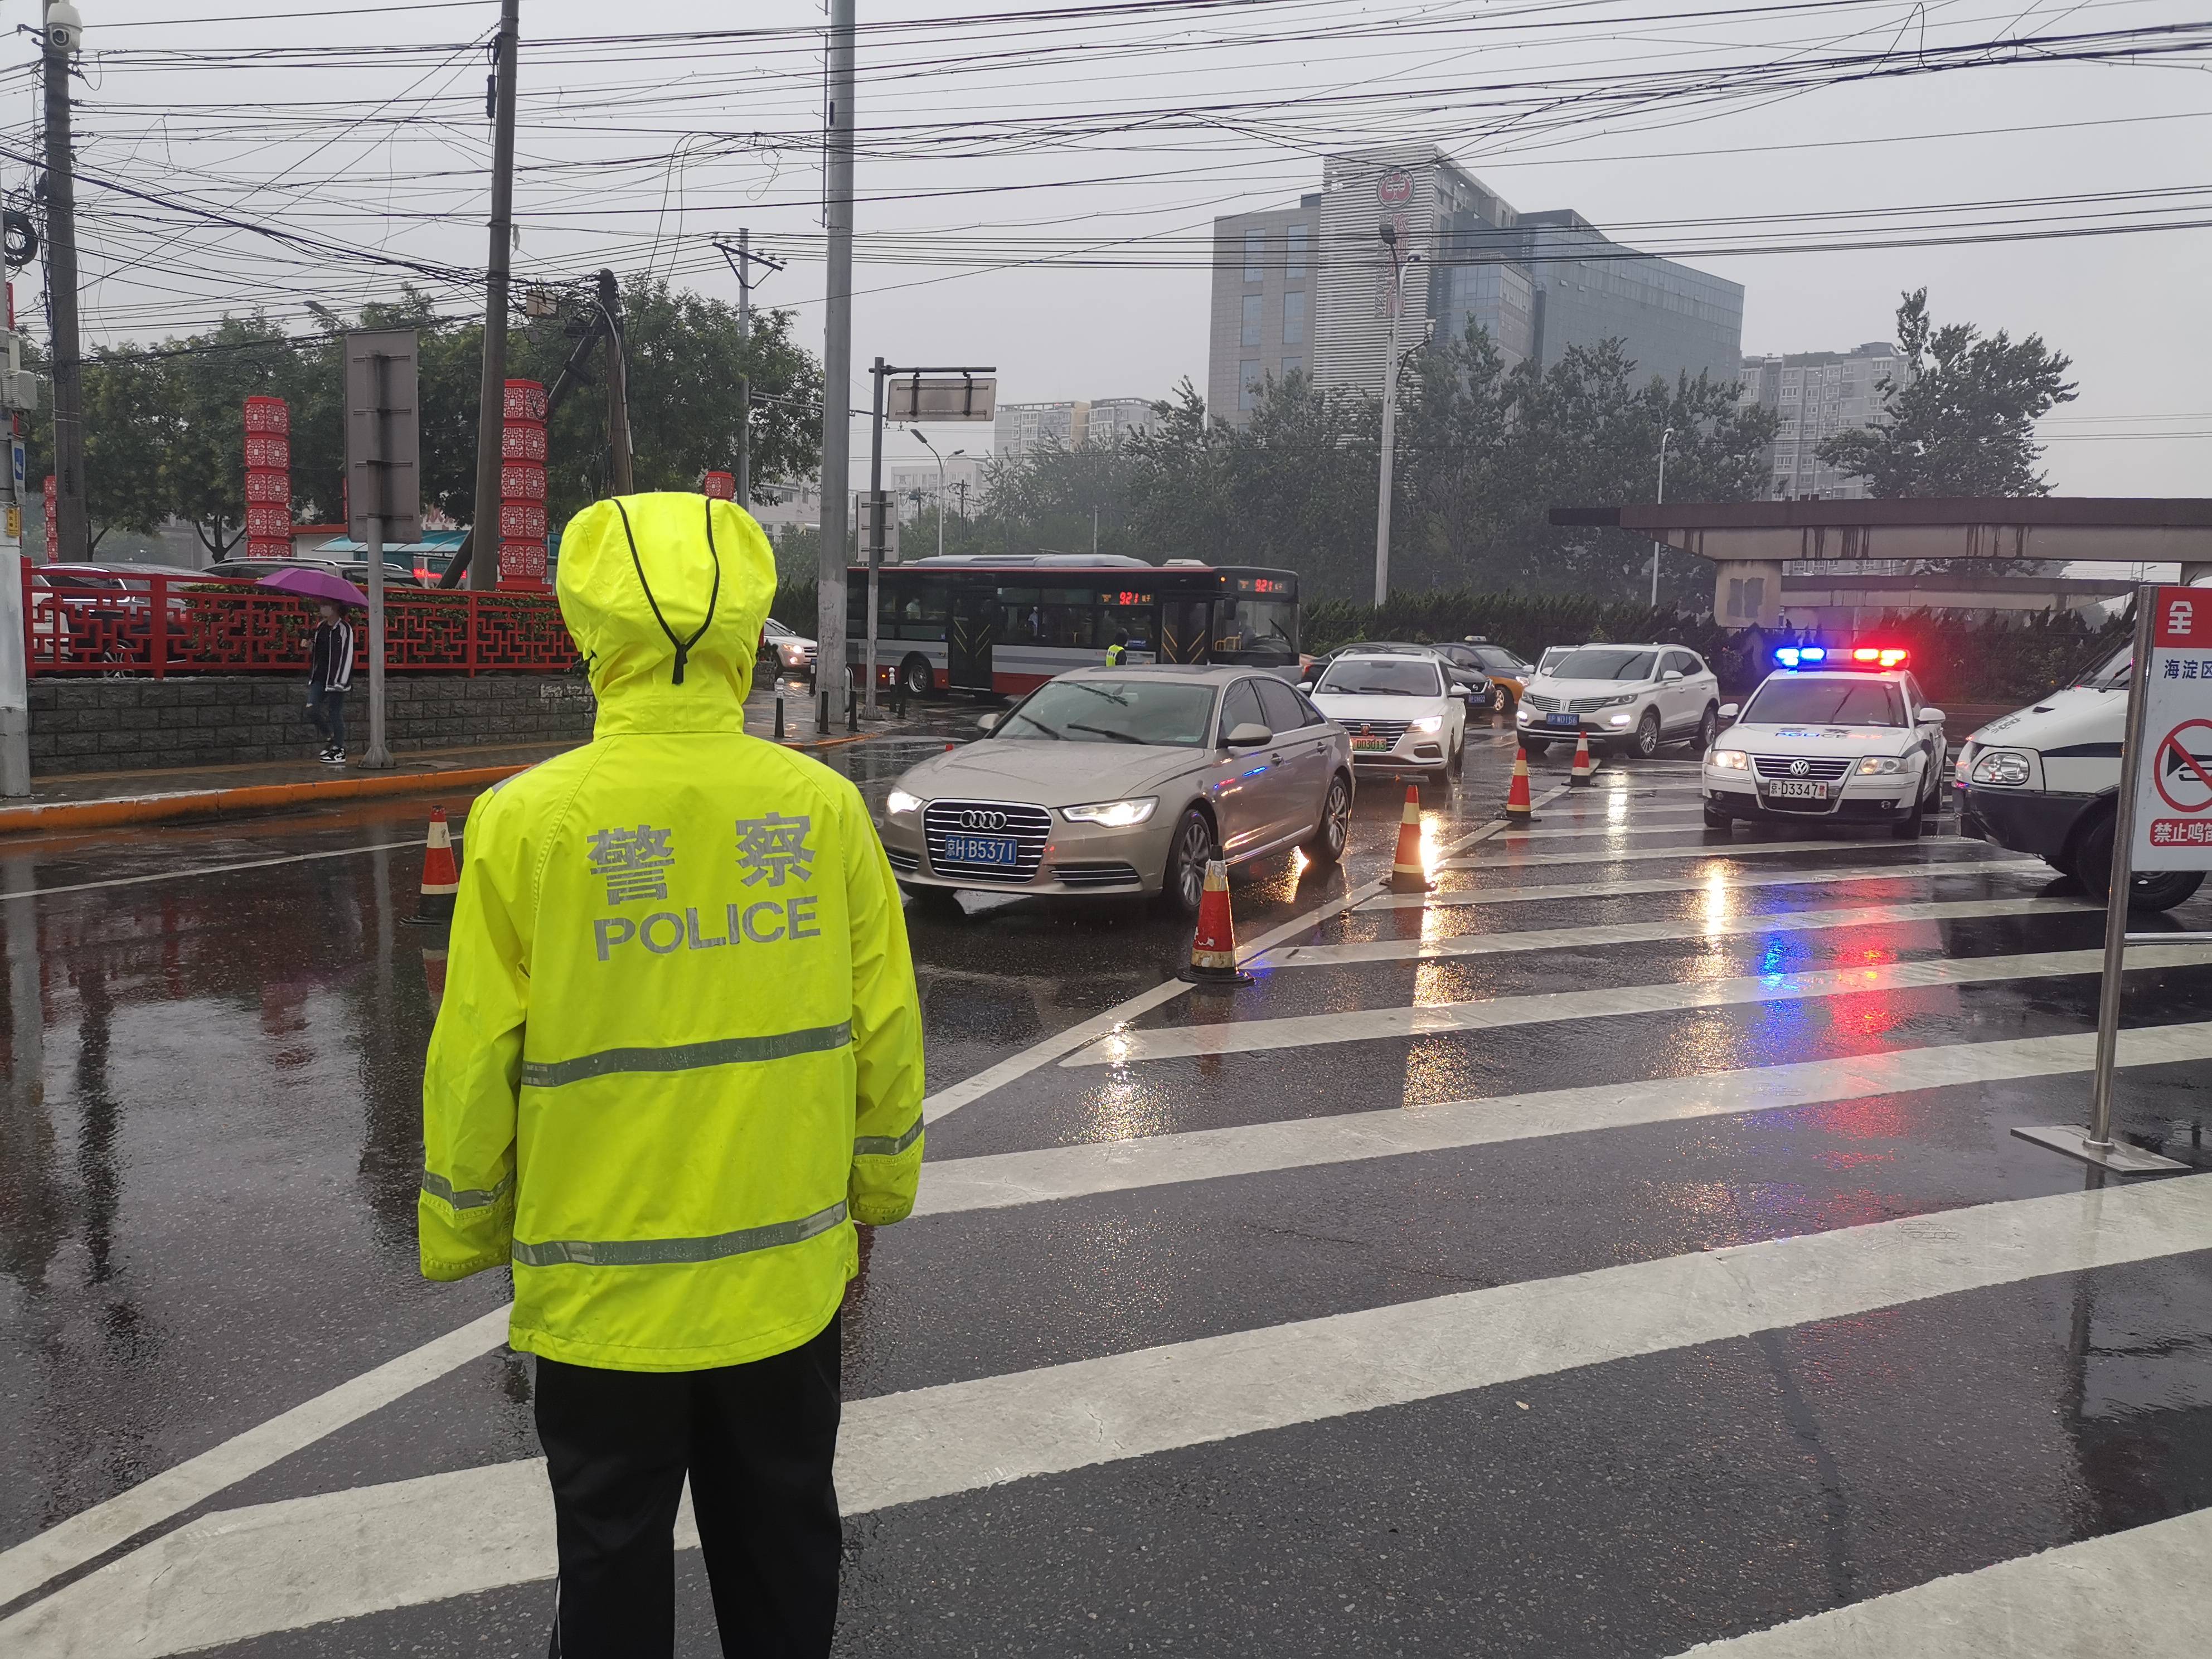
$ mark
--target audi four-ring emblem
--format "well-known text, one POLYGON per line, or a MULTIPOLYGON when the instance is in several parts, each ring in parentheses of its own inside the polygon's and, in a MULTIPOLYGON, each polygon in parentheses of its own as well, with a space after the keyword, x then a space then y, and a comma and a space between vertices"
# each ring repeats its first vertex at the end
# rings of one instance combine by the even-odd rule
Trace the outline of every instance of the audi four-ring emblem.
POLYGON ((1790 769, 1791 775, 1802 777, 1809 774, 1810 767, 1808 762, 1802 758, 1793 760, 1790 769))
POLYGON ((1006 830, 1009 822, 1006 812, 999 811, 969 809, 961 813, 960 828, 970 831, 995 831, 1006 830))

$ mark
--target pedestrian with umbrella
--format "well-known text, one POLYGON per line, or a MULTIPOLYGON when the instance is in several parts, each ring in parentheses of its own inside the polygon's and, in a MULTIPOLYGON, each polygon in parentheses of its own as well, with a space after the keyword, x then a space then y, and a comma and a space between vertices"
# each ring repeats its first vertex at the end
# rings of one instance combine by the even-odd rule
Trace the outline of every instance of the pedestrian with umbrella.
POLYGON ((322 619, 311 638, 307 710, 310 719, 327 739, 319 760, 339 766, 346 763, 343 709, 354 666, 355 633, 342 608, 348 605, 366 606, 368 598, 356 586, 334 573, 305 566, 276 571, 257 584, 317 601, 322 619))

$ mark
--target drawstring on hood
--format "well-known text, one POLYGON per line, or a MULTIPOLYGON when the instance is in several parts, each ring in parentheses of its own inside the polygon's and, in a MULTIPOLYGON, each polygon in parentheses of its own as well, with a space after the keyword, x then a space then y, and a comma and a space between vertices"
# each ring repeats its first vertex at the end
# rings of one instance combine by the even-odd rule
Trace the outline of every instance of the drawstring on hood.
POLYGON ((665 619, 644 573, 629 519, 618 497, 613 502, 621 519, 638 581, 656 622, 676 650, 671 684, 682 685, 690 652, 711 626, 719 597, 721 571, 720 556, 714 543, 712 501, 704 503, 706 538, 713 569, 713 580, 704 618, 687 640, 679 638, 665 619))

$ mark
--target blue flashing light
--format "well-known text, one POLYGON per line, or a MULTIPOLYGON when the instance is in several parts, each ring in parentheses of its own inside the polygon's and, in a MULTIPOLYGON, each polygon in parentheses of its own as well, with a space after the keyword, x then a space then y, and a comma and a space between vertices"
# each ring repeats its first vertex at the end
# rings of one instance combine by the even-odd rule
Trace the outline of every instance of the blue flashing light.
POLYGON ((1792 669, 1805 665, 1825 661, 1827 654, 1826 648, 1820 646, 1778 647, 1774 653, 1775 661, 1781 668, 1792 669))

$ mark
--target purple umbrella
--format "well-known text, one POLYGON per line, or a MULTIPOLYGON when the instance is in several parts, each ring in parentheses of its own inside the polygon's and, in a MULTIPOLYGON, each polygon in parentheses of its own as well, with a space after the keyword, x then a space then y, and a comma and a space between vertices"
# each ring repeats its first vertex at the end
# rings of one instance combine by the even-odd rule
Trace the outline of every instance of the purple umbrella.
POLYGON ((256 585, 271 587, 307 599, 365 607, 368 596, 347 580, 324 569, 305 565, 277 570, 258 580, 256 585))

